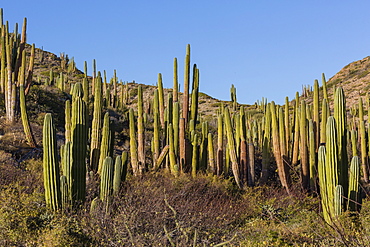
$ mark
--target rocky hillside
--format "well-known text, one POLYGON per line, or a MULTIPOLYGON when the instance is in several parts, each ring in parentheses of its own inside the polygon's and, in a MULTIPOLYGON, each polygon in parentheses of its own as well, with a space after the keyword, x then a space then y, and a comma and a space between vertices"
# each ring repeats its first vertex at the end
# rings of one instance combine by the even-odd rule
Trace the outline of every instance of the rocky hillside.
POLYGON ((332 97, 334 85, 336 87, 340 86, 343 87, 346 95, 347 105, 351 106, 358 103, 358 99, 360 96, 363 97, 369 92, 370 86, 369 81, 370 83, 370 58, 369 56, 359 60, 351 63, 347 65, 342 69, 328 81, 327 85, 331 90, 328 92, 332 97))

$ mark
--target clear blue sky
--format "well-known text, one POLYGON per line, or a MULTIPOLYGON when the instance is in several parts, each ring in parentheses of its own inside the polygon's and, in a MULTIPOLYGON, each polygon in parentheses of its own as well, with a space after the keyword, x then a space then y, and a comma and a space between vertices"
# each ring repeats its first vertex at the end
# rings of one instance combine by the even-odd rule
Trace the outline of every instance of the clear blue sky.
POLYGON ((219 99, 230 100, 229 88, 233 83, 237 89, 237 98, 240 103, 252 104, 263 97, 283 105, 285 97, 293 98, 302 85, 313 84, 314 79, 320 79, 323 71, 328 79, 349 63, 367 57, 370 52, 370 1, 318 0, 253 0, 185 0, 165 0, 129 1, 125 0, 85 1, 37 1, 14 0, 2 2, 1 6, 4 10, 4 20, 8 20, 12 30, 16 21, 21 25, 25 16, 28 20, 28 42, 58 55, 61 51, 75 58, 78 68, 82 70, 84 61, 88 62, 90 74, 92 61, 96 58, 98 70, 106 70, 109 77, 117 70, 118 77, 124 81, 134 81, 155 86, 158 73, 162 73, 165 87, 172 87, 173 69, 173 58, 177 56, 179 63, 179 81, 183 89, 183 68, 186 44, 191 44, 191 64, 196 63, 200 71, 200 91, 219 99))

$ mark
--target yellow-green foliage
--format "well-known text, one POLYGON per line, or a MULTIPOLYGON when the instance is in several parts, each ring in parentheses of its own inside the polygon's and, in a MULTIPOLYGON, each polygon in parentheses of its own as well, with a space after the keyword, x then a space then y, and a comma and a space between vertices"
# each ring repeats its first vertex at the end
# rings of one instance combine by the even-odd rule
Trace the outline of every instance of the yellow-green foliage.
POLYGON ((39 192, 34 192, 30 194, 26 193, 27 187, 17 184, 13 184, 2 188, 0 192, 0 230, 2 234, 0 234, 0 246, 21 246, 27 243, 31 243, 36 240, 37 229, 42 225, 42 217, 45 213, 47 209, 43 206, 44 194, 39 192))

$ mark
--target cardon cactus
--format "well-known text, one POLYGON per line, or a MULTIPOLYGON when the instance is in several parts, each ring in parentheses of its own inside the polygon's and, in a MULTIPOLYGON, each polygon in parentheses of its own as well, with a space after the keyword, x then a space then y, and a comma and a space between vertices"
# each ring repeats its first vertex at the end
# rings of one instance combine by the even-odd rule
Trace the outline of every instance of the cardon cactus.
POLYGON ((20 85, 20 91, 19 89, 20 95, 20 101, 21 117, 27 142, 28 142, 31 147, 37 147, 36 142, 31 128, 30 125, 27 113, 26 106, 25 96, 24 89, 23 85, 20 85))
POLYGON ((56 136, 56 132, 54 126, 52 117, 50 113, 46 113, 44 121, 43 134, 43 172, 45 193, 45 197, 46 203, 51 209, 56 210, 60 209, 61 203, 60 178, 60 173, 58 161, 57 149, 56 136))
POLYGON ((171 173, 176 176, 178 176, 179 169, 178 165, 176 161, 176 158, 174 148, 174 142, 173 129, 172 124, 170 124, 168 125, 169 141, 170 148, 169 150, 170 168, 171 173))
POLYGON ((339 182, 343 187, 345 196, 348 192, 348 167, 347 144, 347 132, 346 103, 343 89, 340 87, 338 87, 335 94, 334 103, 334 116, 336 124, 337 134, 338 140, 338 160, 339 182))
POLYGON ((319 149, 318 164, 318 170, 319 180, 321 195, 321 202, 323 210, 323 214, 324 218, 327 223, 331 224, 336 217, 339 211, 338 196, 335 200, 336 194, 336 188, 340 181, 339 176, 338 168, 339 164, 339 154, 337 142, 338 142, 335 119, 332 116, 327 119, 326 138, 327 142, 325 147, 321 145, 319 149))
POLYGON ((139 169, 143 170, 145 167, 145 132, 143 114, 144 114, 143 109, 143 93, 141 85, 139 85, 138 88, 138 110, 137 115, 138 113, 137 120, 137 151, 138 155, 139 169))
POLYGON ((289 170, 288 166, 284 163, 281 151, 279 137, 279 133, 278 120, 276 112, 276 108, 273 100, 271 103, 270 111, 271 109, 271 120, 272 118, 271 125, 272 132, 273 148, 274 154, 278 169, 278 174, 282 185, 286 190, 289 194, 290 192, 290 177, 289 170))
POLYGON ((91 131, 91 135, 90 156, 90 166, 92 170, 96 172, 98 169, 99 160, 100 154, 101 136, 102 116, 102 83, 100 73, 99 73, 97 78, 95 78, 95 83, 94 90, 95 88, 94 97, 94 104, 92 124, 91 131))
POLYGON ((113 148, 111 144, 112 142, 111 140, 112 136, 110 128, 110 119, 109 114, 107 111, 104 117, 102 133, 102 137, 100 149, 100 156, 99 161, 98 172, 100 175, 102 167, 106 156, 112 156, 112 150, 113 148))
POLYGON ((121 156, 117 156, 115 160, 114 169, 113 187, 113 194, 117 195, 119 191, 121 183, 122 174, 123 168, 122 158, 121 156))
POLYGON ((130 150, 131 164, 134 176, 136 176, 141 175, 141 171, 139 168, 138 158, 137 147, 136 138, 135 123, 135 119, 134 112, 132 108, 130 108, 129 113, 129 120, 130 140, 130 150))
POLYGON ((234 175, 234 178, 239 188, 243 188, 243 184, 240 178, 240 169, 236 150, 236 146, 234 136, 234 132, 232 127, 230 114, 228 108, 226 107, 224 111, 225 126, 226 128, 228 144, 230 158, 232 166, 232 170, 234 175))
POLYGON ((100 200, 106 203, 108 203, 111 196, 112 196, 113 190, 114 169, 113 159, 109 156, 104 159, 104 164, 103 162, 101 173, 100 192, 100 200))
POLYGON ((86 104, 83 100, 83 95, 82 86, 80 83, 76 83, 74 88, 74 92, 72 102, 71 134, 72 146, 72 185, 71 190, 73 201, 77 202, 78 201, 82 202, 85 200, 86 188, 86 165, 87 147, 88 131, 86 113, 86 104))
POLYGON ((358 211, 360 207, 359 206, 361 201, 360 188, 360 169, 359 160, 358 156, 354 156, 352 159, 350 169, 349 180, 348 199, 349 197, 348 204, 348 209, 353 212, 354 211, 358 211))
POLYGON ((185 125, 186 127, 188 123, 189 105, 189 91, 190 65, 190 45, 188 44, 186 48, 185 66, 184 71, 184 93, 183 97, 182 118, 186 119, 185 120, 185 125))

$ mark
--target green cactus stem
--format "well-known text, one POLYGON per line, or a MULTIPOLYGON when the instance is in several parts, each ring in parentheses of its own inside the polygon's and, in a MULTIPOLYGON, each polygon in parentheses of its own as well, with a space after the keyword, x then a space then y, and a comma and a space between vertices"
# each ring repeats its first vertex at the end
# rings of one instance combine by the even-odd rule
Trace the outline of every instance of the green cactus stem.
POLYGON ((82 87, 81 83, 76 83, 75 85, 72 103, 71 131, 72 149, 72 184, 71 191, 73 198, 73 202, 81 202, 85 201, 86 189, 86 167, 87 145, 88 133, 86 108, 86 104, 83 100, 83 94, 82 87))
POLYGON ((114 168, 113 160, 112 158, 108 156, 104 160, 104 164, 103 162, 101 173, 100 192, 100 200, 106 203, 109 203, 109 200, 112 195, 113 191, 114 168))
POLYGON ((243 184, 240 178, 240 169, 237 156, 236 149, 235 141, 231 121, 231 117, 228 108, 226 107, 224 111, 225 126, 226 128, 229 151, 230 159, 232 165, 232 169, 235 181, 239 188, 243 188, 243 184))
POLYGON ((349 191, 348 198, 349 198, 348 203, 348 209, 352 212, 354 212, 359 211, 360 207, 361 200, 360 189, 360 171, 359 160, 358 156, 354 156, 351 161, 349 177, 349 186, 348 193, 349 191))
POLYGON ((54 211, 59 209, 61 205, 60 177, 60 173, 59 168, 57 152, 56 133, 54 126, 52 117, 50 113, 47 113, 44 118, 43 137, 43 174, 44 180, 45 196, 46 204, 54 211))
POLYGON ((183 99, 182 116, 185 120, 185 127, 186 127, 188 122, 189 108, 189 96, 190 70, 190 44, 188 44, 186 48, 186 52, 184 70, 184 86, 183 99))
POLYGON ((122 162, 122 158, 121 156, 117 156, 115 160, 114 166, 114 170, 113 187, 113 194, 116 195, 117 195, 120 189, 122 174, 123 166, 122 162))
POLYGON ((31 127, 29 121, 26 107, 26 103, 24 89, 23 85, 20 85, 20 91, 19 89, 20 95, 20 103, 21 117, 25 135, 28 143, 31 147, 37 147, 37 146, 31 127))

